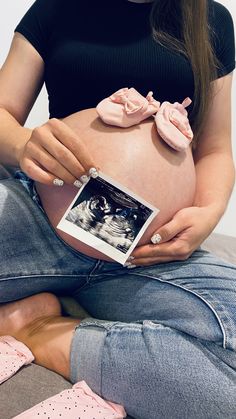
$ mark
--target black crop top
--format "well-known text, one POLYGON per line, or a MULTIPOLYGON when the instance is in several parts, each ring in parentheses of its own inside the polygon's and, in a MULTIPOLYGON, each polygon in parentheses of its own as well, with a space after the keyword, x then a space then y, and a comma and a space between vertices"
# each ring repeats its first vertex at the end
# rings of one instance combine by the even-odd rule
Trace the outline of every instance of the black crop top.
MULTIPOLYGON (((154 92, 154 97, 160 101, 181 102, 187 96, 193 99, 194 87, 193 75, 189 61, 182 55, 168 50, 152 40, 149 18, 152 3, 134 3, 127 0, 36 0, 18 25, 15 30, 23 34, 39 53, 45 62, 45 82, 49 97, 49 109, 50 117, 61 118, 80 110, 96 106, 99 101, 122 87, 134 87, 145 96, 150 89, 154 92)), ((218 74, 219 78, 235 69, 235 56, 234 33, 232 18, 228 10, 220 4, 209 0, 211 5, 209 18, 214 34, 214 49, 222 67, 218 74)))

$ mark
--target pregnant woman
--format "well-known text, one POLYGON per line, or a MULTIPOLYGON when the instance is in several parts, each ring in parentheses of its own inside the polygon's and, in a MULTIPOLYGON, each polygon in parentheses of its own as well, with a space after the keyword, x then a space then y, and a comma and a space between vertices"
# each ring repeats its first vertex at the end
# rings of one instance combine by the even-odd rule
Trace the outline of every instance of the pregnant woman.
POLYGON ((5 176, 0 183, 0 267, 0 335, 11 335, 28 346, 35 357, 35 362, 57 372, 73 382, 85 380, 92 390, 107 399, 124 405, 128 414, 137 419, 176 418, 234 418, 236 414, 236 268, 198 248, 215 227, 225 210, 233 187, 234 179, 230 133, 230 100, 234 54, 234 37, 232 19, 226 8, 213 1, 166 1, 107 0, 84 2, 76 0, 37 0, 17 27, 9 54, 0 74, 0 143, 2 164, 20 167, 15 178, 5 176), (57 224, 92 168, 98 168, 161 210, 141 239, 126 266, 121 266, 94 249, 57 229, 57 224), (172 150, 159 135, 152 117, 128 129, 104 124, 93 109, 103 98, 126 86, 135 88, 145 96, 151 88, 158 101, 180 102, 187 97, 194 99, 188 113, 194 133, 193 146, 183 151, 172 150), (44 125, 31 130, 22 126, 44 82, 48 90, 50 118, 44 125), (92 317, 82 321, 61 316, 58 294, 73 295, 92 317))

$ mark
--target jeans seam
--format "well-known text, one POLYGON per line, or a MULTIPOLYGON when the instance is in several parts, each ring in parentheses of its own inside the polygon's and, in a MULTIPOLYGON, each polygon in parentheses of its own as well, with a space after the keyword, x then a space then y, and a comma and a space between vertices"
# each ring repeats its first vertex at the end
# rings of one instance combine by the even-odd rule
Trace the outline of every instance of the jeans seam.
MULTIPOLYGON (((194 291, 193 291, 178 284, 172 283, 160 278, 145 274, 145 277, 152 279, 158 280, 158 281, 167 283, 173 286, 175 286, 191 293, 199 298, 211 309, 215 316, 218 322, 222 332, 222 340, 223 348, 226 349, 227 345, 227 340, 226 331, 222 322, 214 308, 208 301, 206 301, 204 297, 194 291)), ((132 274, 138 276, 143 276, 143 274, 140 274, 136 272, 133 272, 129 274, 132 274)))
POLYGON ((94 275, 93 272, 95 272, 103 262, 104 261, 98 260, 97 260, 95 264, 95 265, 87 276, 87 281, 86 279, 87 285, 90 281, 92 276, 94 275))
MULTIPOLYGON (((113 321, 112 323, 111 321, 111 326, 109 328, 107 324, 104 324, 102 320, 99 320, 89 317, 82 320, 79 325, 75 326, 74 333, 76 333, 76 330, 86 329, 91 331, 91 327, 93 328, 100 329, 99 331, 104 334, 104 339, 101 350, 101 355, 99 365, 100 370, 99 373, 100 374, 99 381, 99 392, 101 396, 103 396, 102 389, 102 376, 104 357, 104 351, 107 337, 108 333, 110 330, 114 325, 113 321)), ((87 354, 90 348, 86 348, 88 349, 87 354)), ((91 361, 92 363, 92 358, 91 361)))
MULTIPOLYGON (((84 290, 84 287, 85 289, 88 285, 87 280, 86 281, 78 290, 77 288, 69 295, 73 298, 79 303, 77 304, 80 304, 82 308, 86 311, 86 309, 84 309, 83 304, 77 301, 78 296, 79 298, 79 293, 84 290)), ((86 277, 87 279, 87 275, 83 275, 86 277)), ((90 315, 89 317, 91 317, 90 315)))
POLYGON ((102 380, 103 374, 103 370, 104 356, 105 348, 108 332, 108 330, 106 330, 106 332, 104 340, 102 349, 101 353, 101 357, 100 374, 100 388, 101 396, 104 397, 103 392, 103 378, 102 380))
POLYGON ((31 274, 33 275, 28 275, 14 276, 6 277, 6 276, 3 278, 2 279, 0 278, 1 281, 18 279, 25 278, 42 277, 79 277, 77 276, 83 277, 87 277, 87 275, 85 274, 31 274))

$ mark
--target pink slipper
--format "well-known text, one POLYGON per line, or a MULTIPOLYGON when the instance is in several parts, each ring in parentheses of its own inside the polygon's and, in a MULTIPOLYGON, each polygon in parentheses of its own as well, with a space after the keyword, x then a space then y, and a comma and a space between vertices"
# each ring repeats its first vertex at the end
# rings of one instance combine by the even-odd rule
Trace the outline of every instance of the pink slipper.
POLYGON ((72 389, 65 390, 58 394, 38 404, 12 419, 43 419, 47 418, 54 419, 62 418, 71 419, 122 419, 126 417, 126 413, 123 407, 120 405, 104 400, 92 391, 84 380, 75 384, 72 389))
POLYGON ((34 357, 30 350, 21 342, 17 341, 17 340, 10 336, 2 336, 0 339, 0 384, 2 383, 15 374, 23 365, 27 365, 34 361, 34 357))
POLYGON ((153 97, 153 93, 149 92, 145 99, 138 91, 133 88, 122 88, 113 94, 109 97, 104 99, 97 105, 96 109, 101 119, 107 124, 122 127, 129 127, 137 124, 149 117, 157 112, 160 106, 160 102, 156 101, 153 97))
POLYGON ((166 143, 173 148, 178 151, 182 151, 186 149, 192 141, 193 137, 193 133, 190 126, 187 112, 185 108, 191 104, 191 98, 186 98, 181 104, 177 102, 173 104, 167 101, 162 103, 155 117, 156 126, 159 134, 166 143))

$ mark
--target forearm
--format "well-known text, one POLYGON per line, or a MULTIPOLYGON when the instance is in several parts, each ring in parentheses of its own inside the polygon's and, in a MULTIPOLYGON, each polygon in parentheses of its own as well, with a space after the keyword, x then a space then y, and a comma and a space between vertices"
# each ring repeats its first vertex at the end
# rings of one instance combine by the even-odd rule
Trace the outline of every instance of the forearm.
POLYGON ((2 108, 0 108, 0 163, 11 166, 19 166, 19 158, 21 150, 29 139, 32 131, 29 129, 21 126, 16 120, 9 112, 2 108))
POLYGON ((196 163, 196 174, 197 178, 195 199, 194 202, 194 206, 202 207, 207 206, 212 209, 212 212, 215 218, 215 224, 219 221, 225 210, 234 186, 235 176, 235 171, 231 153, 227 152, 213 152, 202 157, 196 163))

